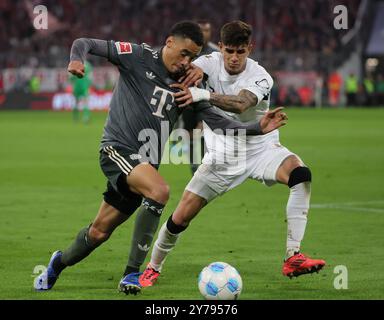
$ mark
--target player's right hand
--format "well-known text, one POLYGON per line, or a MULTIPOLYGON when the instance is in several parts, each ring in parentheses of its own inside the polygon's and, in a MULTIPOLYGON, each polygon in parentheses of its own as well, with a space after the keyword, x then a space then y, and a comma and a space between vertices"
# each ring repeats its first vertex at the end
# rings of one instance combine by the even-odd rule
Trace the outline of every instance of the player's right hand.
POLYGON ((85 69, 84 64, 80 61, 71 61, 68 66, 67 70, 72 74, 78 77, 78 78, 82 78, 85 74, 85 69))
POLYGON ((191 64, 185 75, 178 80, 179 84, 180 82, 184 87, 197 86, 201 83, 204 76, 204 73, 202 69, 192 64, 191 64))
POLYGON ((277 108, 269 111, 261 118, 260 123, 261 128, 263 133, 264 134, 268 133, 283 126, 287 123, 288 119, 287 115, 283 112, 281 111, 285 108, 283 107, 279 107, 277 108))

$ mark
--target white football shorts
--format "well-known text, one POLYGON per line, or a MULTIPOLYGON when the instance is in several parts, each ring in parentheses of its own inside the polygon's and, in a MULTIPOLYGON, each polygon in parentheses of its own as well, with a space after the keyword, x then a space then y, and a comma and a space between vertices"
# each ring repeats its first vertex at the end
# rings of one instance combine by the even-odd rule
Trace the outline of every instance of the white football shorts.
POLYGON ((267 139, 263 138, 261 143, 247 145, 245 158, 235 161, 233 157, 228 161, 223 161, 217 162, 215 159, 215 152, 209 151, 206 153, 201 164, 186 187, 186 190, 198 195, 203 198, 208 202, 243 183, 248 178, 259 181, 268 186, 273 186, 276 182, 276 174, 283 161, 288 157, 295 154, 290 151, 279 143, 279 136, 277 132, 276 134, 269 134, 267 139))

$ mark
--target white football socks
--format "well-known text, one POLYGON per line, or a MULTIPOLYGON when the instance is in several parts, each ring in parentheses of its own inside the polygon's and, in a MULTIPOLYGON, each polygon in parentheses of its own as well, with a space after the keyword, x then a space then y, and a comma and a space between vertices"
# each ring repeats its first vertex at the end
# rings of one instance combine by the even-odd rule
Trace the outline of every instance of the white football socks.
POLYGON ((171 234, 167 228, 167 222, 165 222, 160 229, 157 239, 153 247, 150 264, 152 268, 159 272, 161 272, 162 267, 165 260, 169 252, 173 249, 176 244, 178 238, 179 238, 180 234, 171 234))
POLYGON ((311 187, 311 182, 304 182, 294 186, 290 188, 290 193, 286 209, 287 219, 287 244, 286 259, 294 255, 295 252, 299 252, 300 250, 301 241, 303 240, 307 222, 307 217, 310 203, 311 187))

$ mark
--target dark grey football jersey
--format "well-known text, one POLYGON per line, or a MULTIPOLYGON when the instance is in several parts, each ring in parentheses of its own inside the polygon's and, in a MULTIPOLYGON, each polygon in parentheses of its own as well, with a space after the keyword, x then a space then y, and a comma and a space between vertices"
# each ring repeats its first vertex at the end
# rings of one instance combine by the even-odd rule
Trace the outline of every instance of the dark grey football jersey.
MULTIPOLYGON (((178 107, 173 95, 177 90, 169 87, 170 84, 175 83, 177 79, 172 79, 162 60, 162 52, 154 50, 146 44, 139 45, 127 42, 118 42, 81 38, 74 41, 71 52, 71 61, 79 60, 83 62, 87 53, 105 57, 119 68, 120 76, 114 90, 110 104, 110 108, 104 128, 101 144, 101 148, 111 145, 125 147, 141 154, 143 150, 151 150, 152 154, 146 156, 152 164, 160 164, 163 149, 171 131, 183 109, 178 107)), ((232 133, 242 129, 249 134, 257 135, 262 134, 258 123, 246 124, 229 119, 224 113, 212 107, 208 101, 201 101, 193 105, 199 119, 204 120, 211 129, 233 129, 232 133)))
POLYGON ((174 93, 168 85, 175 82, 170 76, 161 59, 161 52, 155 51, 145 44, 139 45, 126 42, 117 42, 109 41, 109 60, 119 68, 120 76, 113 93, 101 143, 101 147, 109 145, 118 145, 138 151, 143 144, 149 144, 151 150, 157 150, 161 158, 161 145, 165 143, 182 110, 176 106, 172 93, 174 93))

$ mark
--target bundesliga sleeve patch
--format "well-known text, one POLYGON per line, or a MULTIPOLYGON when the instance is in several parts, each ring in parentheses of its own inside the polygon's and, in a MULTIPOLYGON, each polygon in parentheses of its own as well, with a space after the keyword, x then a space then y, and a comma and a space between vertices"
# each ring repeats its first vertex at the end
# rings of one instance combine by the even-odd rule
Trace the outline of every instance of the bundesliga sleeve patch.
POLYGON ((119 55, 120 54, 131 54, 132 52, 132 47, 131 43, 127 42, 116 42, 115 45, 117 49, 119 55))

